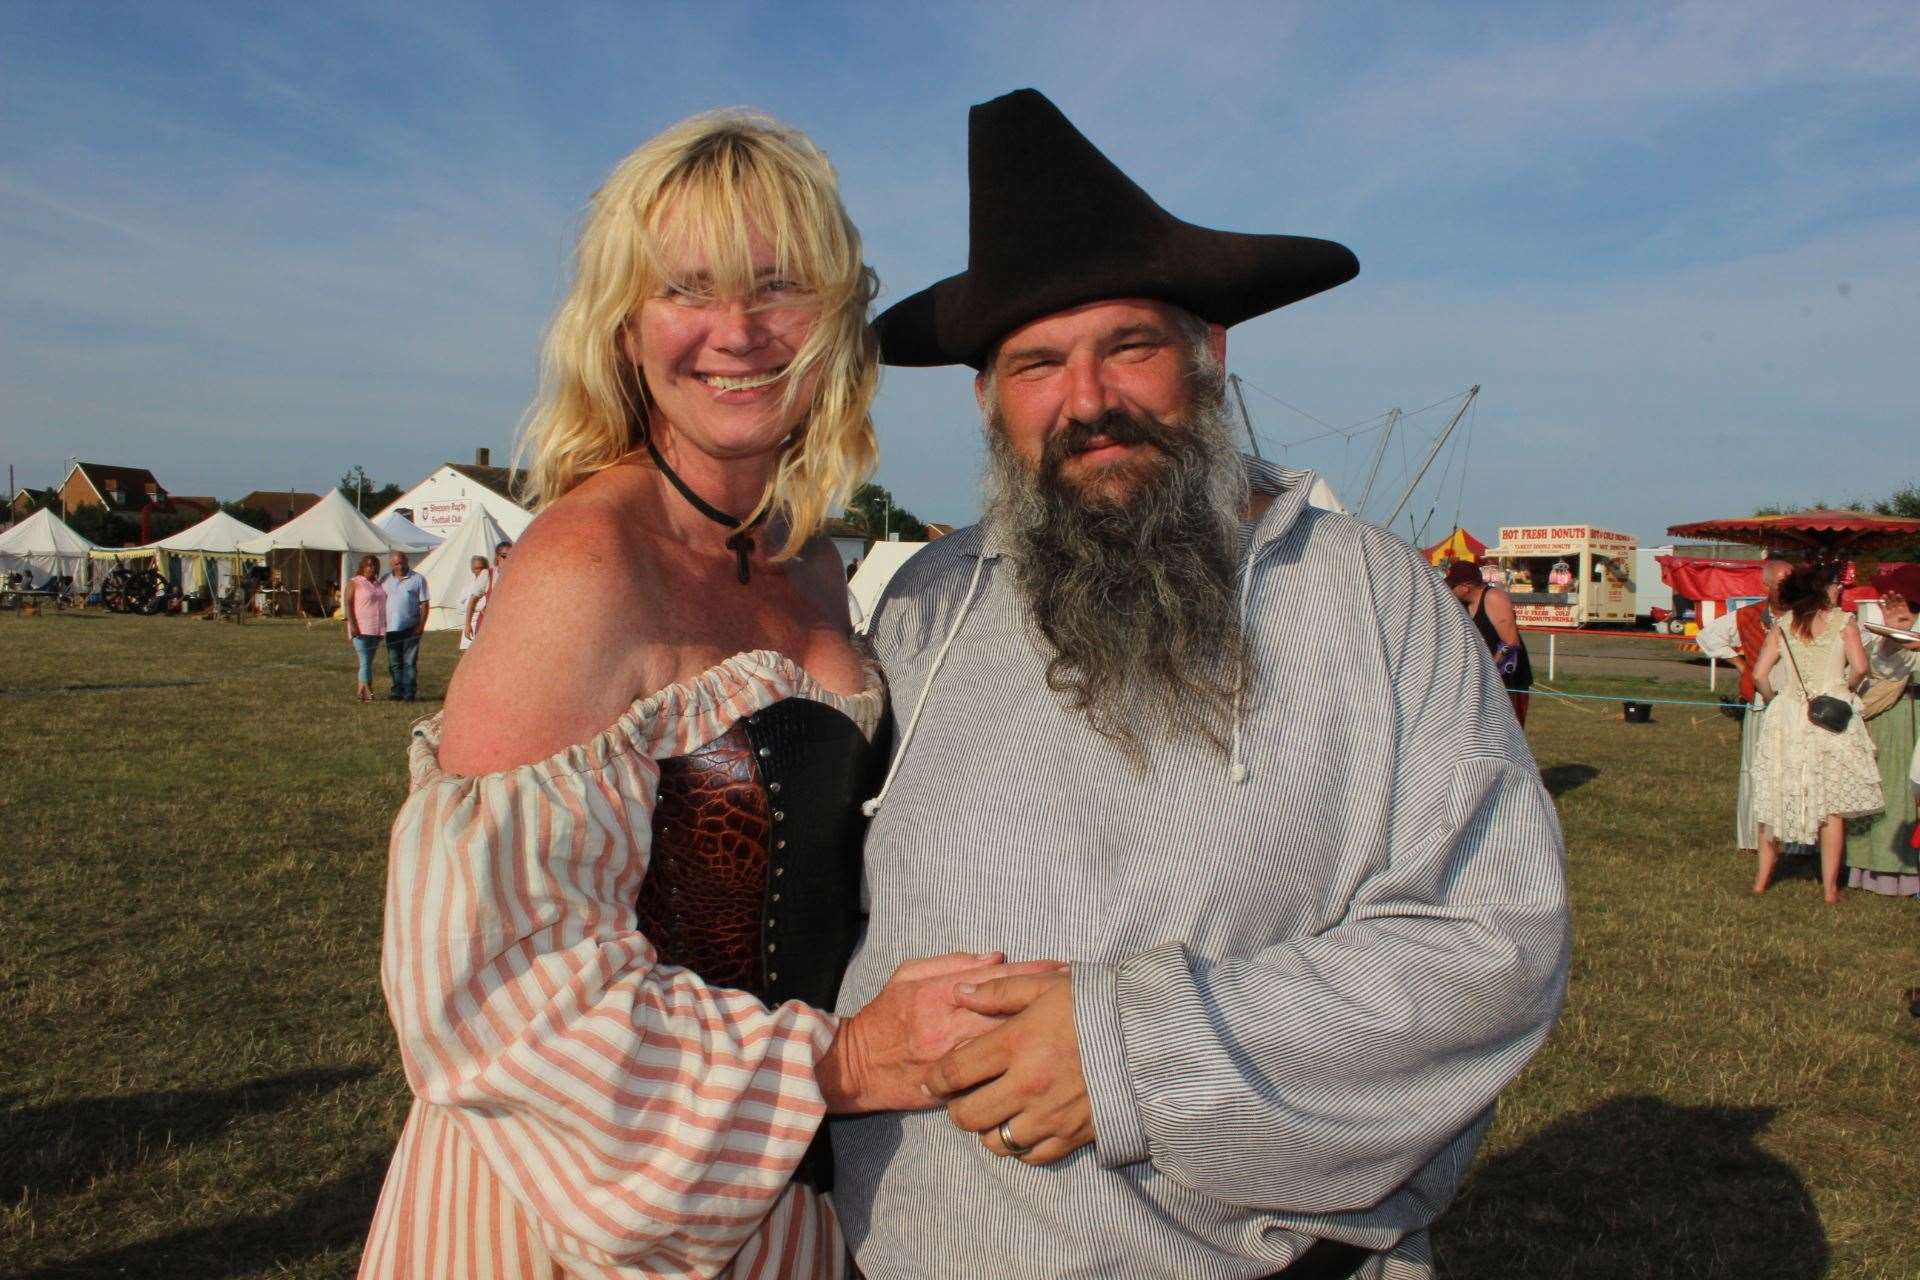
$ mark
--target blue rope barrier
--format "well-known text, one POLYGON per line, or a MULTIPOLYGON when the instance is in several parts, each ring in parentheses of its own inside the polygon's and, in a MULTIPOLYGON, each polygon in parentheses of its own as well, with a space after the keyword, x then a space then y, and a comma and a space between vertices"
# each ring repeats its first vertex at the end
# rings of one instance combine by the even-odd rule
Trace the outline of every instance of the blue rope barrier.
POLYGON ((1745 704, 1737 702, 1730 703, 1658 698, 1636 695, 1571 693, 1539 684, 1535 689, 1556 697, 1607 702, 1631 702, 1640 704, 1694 706, 1705 707, 1719 710, 1732 705, 1745 709, 1745 704))

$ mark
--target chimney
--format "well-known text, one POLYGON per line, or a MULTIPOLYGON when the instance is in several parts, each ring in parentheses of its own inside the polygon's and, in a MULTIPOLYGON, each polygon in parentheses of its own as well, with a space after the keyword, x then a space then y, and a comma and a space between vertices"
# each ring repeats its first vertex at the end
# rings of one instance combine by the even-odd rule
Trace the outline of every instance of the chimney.
POLYGON ((475 453, 475 465, 482 467, 490 466, 490 449, 486 447, 477 447, 475 453))

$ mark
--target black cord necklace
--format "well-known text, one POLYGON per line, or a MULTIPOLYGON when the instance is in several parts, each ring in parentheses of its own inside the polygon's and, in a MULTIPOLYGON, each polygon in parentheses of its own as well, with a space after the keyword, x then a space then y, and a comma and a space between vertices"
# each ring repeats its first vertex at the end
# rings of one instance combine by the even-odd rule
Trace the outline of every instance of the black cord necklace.
POLYGON ((725 545, 735 552, 737 560, 737 575, 739 583, 747 584, 750 579, 748 556, 756 545, 748 532, 765 521, 769 513, 764 509, 746 529, 740 529, 740 520, 716 508, 699 497, 670 467, 649 436, 644 442, 655 464, 676 490, 696 511, 715 522, 735 530, 725 541, 725 545))

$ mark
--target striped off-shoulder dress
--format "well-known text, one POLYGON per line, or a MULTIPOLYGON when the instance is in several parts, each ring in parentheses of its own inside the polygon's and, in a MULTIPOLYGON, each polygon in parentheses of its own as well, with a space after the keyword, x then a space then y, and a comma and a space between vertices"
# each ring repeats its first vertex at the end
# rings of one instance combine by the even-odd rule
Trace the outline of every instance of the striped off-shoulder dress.
POLYGON ((832 1014, 793 1001, 771 1009, 743 991, 710 986, 689 970, 664 965, 636 926, 635 902, 647 869, 659 763, 712 741, 742 717, 790 696, 835 706, 872 738, 885 702, 876 671, 860 695, 836 695, 777 652, 743 653, 635 703, 609 730, 540 762, 468 778, 438 768, 439 717, 418 724, 410 752, 411 792, 393 828, 381 978, 415 1100, 382 1191, 359 1273, 364 1280, 520 1280, 527 1277, 841 1277, 846 1253, 828 1202, 791 1178, 824 1116, 813 1068, 835 1035, 832 1014))

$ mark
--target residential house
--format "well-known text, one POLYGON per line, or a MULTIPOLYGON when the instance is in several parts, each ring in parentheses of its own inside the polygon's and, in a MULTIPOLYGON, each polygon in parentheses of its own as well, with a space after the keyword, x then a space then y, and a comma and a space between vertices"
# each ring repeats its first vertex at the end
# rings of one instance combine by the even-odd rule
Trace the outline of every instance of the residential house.
POLYGON ((24 487, 16 491, 9 506, 9 519, 16 522, 24 519, 36 510, 49 508, 58 509, 60 498, 58 488, 33 489, 24 487))
POLYGON ((149 470, 77 461, 69 470, 59 489, 59 500, 62 512, 69 513, 87 506, 101 506, 114 513, 136 515, 151 506, 156 512, 169 513, 173 510, 168 495, 149 470))
POLYGON ((253 491, 237 501, 239 506, 259 511, 267 517, 272 528, 276 528, 308 510, 320 500, 320 495, 301 491, 285 490, 253 491))
POLYGON ((403 511, 415 525, 445 538, 462 525, 474 504, 484 509, 510 538, 519 538, 533 517, 523 500, 524 473, 490 464, 490 449, 478 448, 473 464, 445 463, 371 517, 377 522, 395 511, 403 511))

